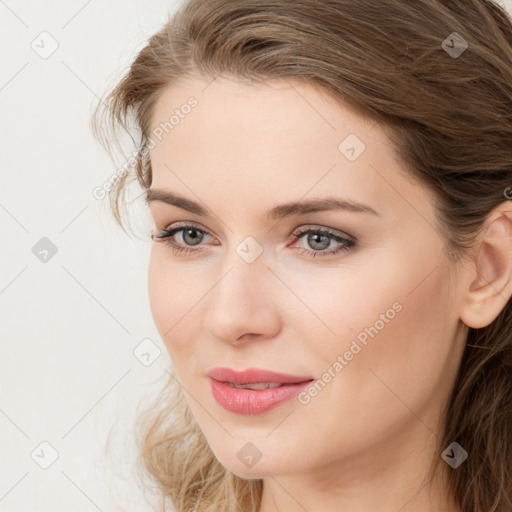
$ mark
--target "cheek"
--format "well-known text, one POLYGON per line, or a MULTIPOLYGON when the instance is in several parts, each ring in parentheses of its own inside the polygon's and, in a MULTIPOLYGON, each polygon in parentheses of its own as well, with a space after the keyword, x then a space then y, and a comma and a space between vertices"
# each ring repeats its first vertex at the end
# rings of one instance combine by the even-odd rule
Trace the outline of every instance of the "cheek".
POLYGON ((167 267, 164 265, 158 249, 153 245, 151 252, 148 269, 148 293, 151 312, 155 323, 163 340, 165 341, 165 333, 174 325, 173 317, 176 306, 178 305, 174 299, 175 295, 172 288, 171 283, 174 274, 171 267, 167 267))
MULTIPOLYGON (((311 430, 322 431, 323 435, 311 440, 311 451, 327 461, 335 453, 351 453, 388 439, 411 424, 427 431, 425 425, 435 430, 439 409, 446 402, 455 374, 453 351, 452 312, 449 307, 446 278, 440 271, 436 271, 411 293, 417 283, 416 276, 401 274, 400 282, 382 277, 380 283, 373 281, 370 293, 365 293, 359 288, 350 288, 348 280, 343 287, 331 285, 331 291, 340 295, 338 299, 315 304, 323 318, 337 334, 321 341, 312 338, 305 355, 320 382, 316 393, 304 397, 299 410, 304 420, 301 427, 297 429, 297 437, 311 430), (331 440, 327 448, 323 441, 324 437, 331 440), (339 355, 344 362, 340 364, 339 355)), ((285 429, 278 431, 283 436, 277 440, 287 443, 285 429)), ((301 332, 311 332, 304 321, 301 332)))
MULTIPOLYGON (((436 264, 433 257, 424 261, 421 255, 392 253, 366 261, 360 259, 339 269, 318 267, 306 273, 298 272, 292 267, 281 272, 283 279, 296 296, 302 298, 302 304, 290 294, 290 307, 286 309, 293 317, 294 322, 305 335, 303 339, 313 341, 317 360, 334 361, 338 355, 350 350, 353 341, 357 341, 361 348, 357 360, 379 365, 383 362, 390 368, 411 357, 410 363, 423 368, 422 363, 435 365, 442 363, 449 353, 448 345, 454 333, 456 314, 450 301, 448 268, 436 264)), ((286 319, 291 324, 292 317, 286 319)))
MULTIPOLYGON (((383 375, 391 377, 399 383, 407 383, 424 382, 428 374, 434 379, 442 371, 454 341, 454 330, 456 315, 449 300, 449 280, 445 269, 439 266, 420 282, 414 274, 401 285, 397 283, 393 295, 403 306, 402 311, 385 328, 383 338, 385 343, 376 343, 374 366, 380 369, 383 375)), ((423 274, 428 274, 428 269, 423 274)))
POLYGON ((418 415, 432 398, 434 392, 438 393, 436 400, 445 398, 456 371, 452 365, 454 316, 448 303, 446 277, 438 270, 414 290, 414 276, 402 276, 400 282, 394 282, 393 286, 381 285, 373 287, 372 293, 355 295, 349 300, 343 300, 345 311, 339 311, 336 329, 340 342, 324 351, 324 359, 328 352, 331 366, 341 354, 345 362, 334 383, 327 386, 324 398, 318 401, 319 412, 328 402, 335 403, 362 428, 368 429, 377 413, 381 419, 380 428, 409 420, 413 410, 418 415))
POLYGON ((199 271, 195 273, 191 265, 188 272, 183 264, 174 262, 166 252, 166 248, 152 246, 148 269, 148 292, 150 307, 153 319, 161 337, 167 348, 173 361, 182 350, 191 350, 193 346, 189 340, 195 337, 194 328, 198 333, 202 323, 197 319, 197 315, 200 310, 200 302, 210 287, 199 271))
POLYGON ((440 266, 429 275, 435 264, 431 261, 424 265, 411 266, 412 257, 403 262, 397 254, 386 267, 384 259, 380 259, 380 264, 367 265, 365 273, 357 269, 341 270, 337 279, 335 269, 323 269, 300 280, 291 270, 284 280, 308 307, 294 313, 295 331, 303 334, 303 340, 310 340, 304 354, 317 378, 325 376, 325 380, 336 381, 334 385, 328 384, 322 391, 323 398, 317 401, 325 406, 332 392, 341 396, 331 397, 335 403, 346 402, 347 408, 356 395, 364 403, 386 408, 391 401, 401 404, 392 391, 400 394, 401 398, 419 404, 441 380, 452 378, 453 372, 446 372, 452 349, 457 317, 449 300, 449 282, 446 269, 440 266), (336 374, 334 380, 324 373, 336 374))
POLYGON ((280 302, 284 317, 282 321, 295 326, 296 333, 301 333, 299 339, 314 347, 317 361, 320 357, 326 362, 341 352, 350 348, 351 341, 361 333, 360 339, 364 339, 365 328, 372 326, 377 322, 380 331, 384 325, 380 317, 387 314, 386 320, 395 318, 400 305, 395 303, 401 298, 395 278, 385 277, 398 274, 392 270, 383 275, 374 268, 365 269, 355 268, 358 262, 337 268, 310 266, 307 271, 300 271, 292 266, 278 270, 279 275, 286 284, 286 296, 281 294, 280 302))

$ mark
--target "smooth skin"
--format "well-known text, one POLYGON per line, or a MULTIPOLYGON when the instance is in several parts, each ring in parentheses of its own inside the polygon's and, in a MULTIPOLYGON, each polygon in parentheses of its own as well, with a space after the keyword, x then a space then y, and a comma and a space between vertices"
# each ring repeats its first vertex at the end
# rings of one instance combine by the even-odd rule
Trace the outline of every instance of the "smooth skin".
POLYGON ((436 440, 466 342, 467 326, 478 328, 492 323, 512 294, 511 206, 506 200, 490 214, 473 252, 461 261, 447 257, 446 240, 437 226, 433 192, 415 180, 398 160, 383 129, 311 86, 281 81, 250 85, 223 76, 213 81, 197 77, 192 81, 166 88, 154 106, 150 130, 155 130, 193 95, 198 104, 156 143, 150 152, 154 188, 174 193, 200 204, 209 215, 203 216, 159 200, 149 201, 155 236, 182 223, 193 224, 192 231, 179 231, 170 238, 153 240, 149 266, 149 299, 154 320, 166 346, 194 416, 220 463, 245 479, 265 479, 261 512, 368 512, 458 512, 447 496, 444 482, 450 467, 443 461, 432 483, 425 480, 432 457, 440 458, 436 440), (396 302, 402 307, 305 406, 295 399, 261 415, 245 416, 226 411, 213 399, 206 371, 219 366, 237 369, 258 368, 296 375, 309 375, 319 380, 365 329, 374 325, 396 302), (280 204, 328 197, 359 203, 376 211, 319 211, 272 220, 266 212, 280 204), (352 162, 338 147, 352 133, 366 145, 364 151, 352 162), (252 237, 264 251, 250 264, 236 249, 248 237, 252 237), (248 441, 256 446, 262 458, 249 469, 236 455, 248 441), (305 228, 326 230, 355 242, 351 250, 333 237, 293 236, 305 228), (169 242, 192 250, 191 254, 174 252, 169 242), (342 248, 337 254, 322 254, 342 248))

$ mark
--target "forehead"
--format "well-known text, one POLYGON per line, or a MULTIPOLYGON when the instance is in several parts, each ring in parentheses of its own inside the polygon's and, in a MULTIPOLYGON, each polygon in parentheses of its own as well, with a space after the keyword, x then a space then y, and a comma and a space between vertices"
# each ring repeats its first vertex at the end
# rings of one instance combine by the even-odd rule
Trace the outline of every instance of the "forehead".
MULTIPOLYGON (((320 88, 311 85, 283 80, 273 80, 263 83, 250 83, 222 77, 210 80, 195 78, 179 85, 168 87, 161 93, 152 110, 150 128, 152 132, 160 127, 167 133, 172 131, 174 135, 187 131, 187 125, 197 129, 200 124, 208 131, 214 124, 218 129, 210 133, 210 137, 228 135, 238 141, 242 136, 253 135, 260 140, 263 136, 272 141, 279 134, 279 143, 301 137, 316 140, 330 132, 339 132, 349 128, 361 134, 368 132, 375 126, 375 122, 357 114, 345 104, 335 99, 320 88), (194 107, 188 108, 190 103, 194 103, 194 107), (174 114, 174 119, 169 123, 174 114)), ((378 131, 372 137, 382 138, 378 131)))
POLYGON ((224 78, 208 81, 199 79, 165 89, 154 106, 150 128, 153 142, 150 154, 153 173, 152 187, 180 191, 192 200, 194 195, 217 201, 230 200, 230 207, 248 207, 261 209, 274 203, 296 200, 307 195, 316 197, 331 194, 371 205, 380 205, 380 209, 405 208, 404 197, 425 193, 403 176, 407 173, 395 158, 395 151, 385 133, 375 122, 357 114, 351 109, 315 87, 286 81, 274 81, 263 84, 247 84, 224 78))
MULTIPOLYGON (((185 84, 166 88, 155 103, 150 124, 150 135, 153 147, 150 154, 153 163, 163 160, 186 164, 189 169, 194 168, 197 162, 204 169, 205 159, 210 167, 229 169, 234 165, 238 173, 257 168, 261 172, 280 169, 282 175, 284 162, 290 172, 303 174, 306 166, 318 172, 329 160, 333 165, 340 156, 339 144, 351 134, 350 140, 358 144, 357 151, 368 150, 368 135, 372 138, 372 145, 385 138, 374 127, 374 123, 355 114, 347 108, 338 104, 326 94, 306 84, 295 84, 285 81, 272 81, 262 84, 246 84, 225 77, 209 81, 196 79, 185 84)), ((358 165, 345 159, 346 168, 358 165)))

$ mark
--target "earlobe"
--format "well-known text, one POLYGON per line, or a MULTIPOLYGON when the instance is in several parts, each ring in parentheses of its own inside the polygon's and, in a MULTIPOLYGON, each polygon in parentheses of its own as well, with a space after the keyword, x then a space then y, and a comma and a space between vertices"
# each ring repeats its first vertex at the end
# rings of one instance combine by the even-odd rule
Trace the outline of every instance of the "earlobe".
POLYGON ((509 202, 505 202, 491 212, 479 237, 473 264, 468 270, 468 285, 462 307, 460 318, 468 326, 476 329, 482 328, 492 323, 512 296, 512 209, 509 202))

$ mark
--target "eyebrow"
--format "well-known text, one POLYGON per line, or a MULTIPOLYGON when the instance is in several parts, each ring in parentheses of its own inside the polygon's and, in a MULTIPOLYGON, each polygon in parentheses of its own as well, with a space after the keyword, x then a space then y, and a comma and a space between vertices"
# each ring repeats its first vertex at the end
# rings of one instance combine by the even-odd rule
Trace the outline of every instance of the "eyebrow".
MULTIPOLYGON (((356 202, 330 196, 322 198, 291 202, 275 206, 267 212, 267 217, 272 220, 282 219, 286 217, 302 215, 315 212, 335 210, 340 210, 353 212, 368 213, 378 216, 380 215, 370 206, 356 202)), ((198 203, 194 201, 181 196, 166 190, 149 188, 147 191, 145 200, 146 204, 158 201, 181 208, 199 216, 206 217, 210 216, 209 212, 198 203)))

